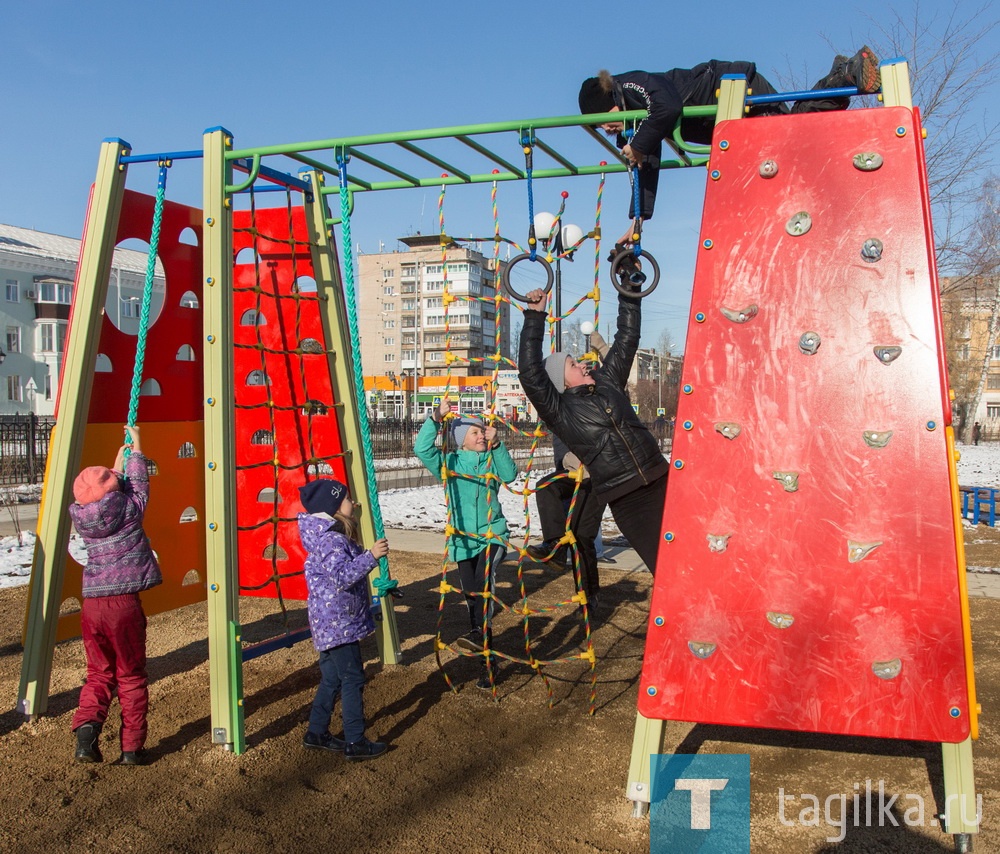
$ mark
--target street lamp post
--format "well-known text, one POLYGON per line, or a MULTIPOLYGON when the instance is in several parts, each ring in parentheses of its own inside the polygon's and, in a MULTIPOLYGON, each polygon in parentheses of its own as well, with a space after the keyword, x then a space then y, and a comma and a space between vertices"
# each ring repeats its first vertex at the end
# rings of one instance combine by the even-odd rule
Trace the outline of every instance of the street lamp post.
MULTIPOLYGON (((569 248, 573 247, 583 236, 582 230, 574 224, 560 224, 551 240, 552 245, 548 246, 548 236, 556 217, 548 212, 541 212, 535 216, 534 225, 536 234, 542 235, 542 240, 555 257, 554 286, 554 313, 557 318, 554 327, 558 350, 563 351, 561 320, 562 310, 562 301, 561 297, 562 285, 561 263, 563 254, 569 248)), ((567 254, 567 260, 572 261, 573 255, 572 251, 567 254)), ((564 194, 564 198, 569 194, 564 194)))

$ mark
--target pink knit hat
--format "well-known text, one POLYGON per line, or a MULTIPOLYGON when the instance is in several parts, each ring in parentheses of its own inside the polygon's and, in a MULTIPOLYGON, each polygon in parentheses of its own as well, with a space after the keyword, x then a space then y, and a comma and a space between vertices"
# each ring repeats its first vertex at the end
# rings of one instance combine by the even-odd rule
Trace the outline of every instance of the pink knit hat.
POLYGON ((76 502, 82 505, 89 504, 101 500, 107 493, 120 490, 118 477, 112 470, 103 466, 90 466, 83 470, 74 481, 73 491, 76 502))

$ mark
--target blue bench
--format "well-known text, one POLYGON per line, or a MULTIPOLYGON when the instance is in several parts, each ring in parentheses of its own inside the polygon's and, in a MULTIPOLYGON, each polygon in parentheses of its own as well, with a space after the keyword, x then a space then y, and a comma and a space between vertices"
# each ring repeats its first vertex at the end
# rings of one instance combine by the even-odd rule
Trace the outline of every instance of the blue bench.
POLYGON ((996 488, 959 486, 962 496, 962 512, 963 518, 970 519, 973 524, 979 524, 982 520, 992 527, 996 524, 996 512, 997 494, 1000 490, 996 488))

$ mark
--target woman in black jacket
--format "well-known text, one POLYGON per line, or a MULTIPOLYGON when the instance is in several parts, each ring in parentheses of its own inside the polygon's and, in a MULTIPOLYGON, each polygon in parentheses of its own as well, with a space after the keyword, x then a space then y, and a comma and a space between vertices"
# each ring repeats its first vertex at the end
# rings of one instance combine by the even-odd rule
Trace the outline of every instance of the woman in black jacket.
POLYGON ((594 499, 608 504, 620 530, 651 572, 655 572, 660 540, 668 467, 657 440, 639 420, 624 390, 640 339, 641 299, 620 294, 617 333, 601 367, 591 371, 561 351, 543 358, 542 350, 546 324, 545 295, 541 289, 527 293, 528 304, 520 337, 519 377, 523 390, 548 428, 580 459, 590 473, 594 499))
MULTIPOLYGON (((631 141, 625 139, 623 122, 604 122, 599 127, 615 137, 625 159, 640 167, 641 215, 644 220, 651 218, 657 189, 662 140, 670 140, 684 106, 708 106, 716 104, 718 88, 724 75, 742 75, 754 95, 775 94, 776 90, 767 79, 758 73, 754 62, 711 60, 689 69, 677 68, 661 73, 633 71, 613 76, 605 70, 583 82, 578 96, 581 113, 601 113, 643 109, 648 111, 648 118, 640 122, 631 141)), ((838 54, 830 72, 813 86, 814 90, 855 87, 862 94, 874 94, 880 87, 878 59, 869 47, 863 46, 851 59, 838 54)), ((751 106, 748 116, 844 110, 849 106, 849 97, 799 101, 792 107, 779 103, 751 106)), ((711 144, 715 116, 685 118, 681 125, 681 136, 686 142, 711 144)), ((634 226, 618 242, 630 244, 634 226)), ((629 217, 637 215, 630 205, 629 217)))

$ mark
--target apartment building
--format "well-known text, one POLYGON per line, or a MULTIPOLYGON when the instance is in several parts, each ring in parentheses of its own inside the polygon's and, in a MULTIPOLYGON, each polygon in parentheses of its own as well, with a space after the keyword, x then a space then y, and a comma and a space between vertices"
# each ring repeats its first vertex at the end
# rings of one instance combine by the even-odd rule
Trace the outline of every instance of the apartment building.
POLYGON ((452 376, 480 376, 492 374, 498 327, 500 354, 510 358, 510 334, 509 311, 496 312, 494 260, 474 248, 450 243, 443 254, 439 235, 416 235, 399 239, 405 250, 359 255, 359 323, 363 370, 367 376, 386 376, 402 398, 404 388, 413 387, 414 377, 444 377, 448 372, 447 352, 457 359, 452 365, 452 376), (446 334, 444 296, 446 278, 449 294, 458 298, 448 306, 446 334))
MULTIPOLYGON (((0 223, 0 282, 3 286, 0 315, 0 415, 20 414, 53 415, 66 340, 80 245, 79 240, 0 223)), ((139 311, 147 266, 147 253, 132 249, 115 249, 105 311, 113 324, 127 334, 137 335, 139 311)), ((162 267, 158 265, 153 287, 152 316, 156 315, 163 302, 165 289, 162 267)))

